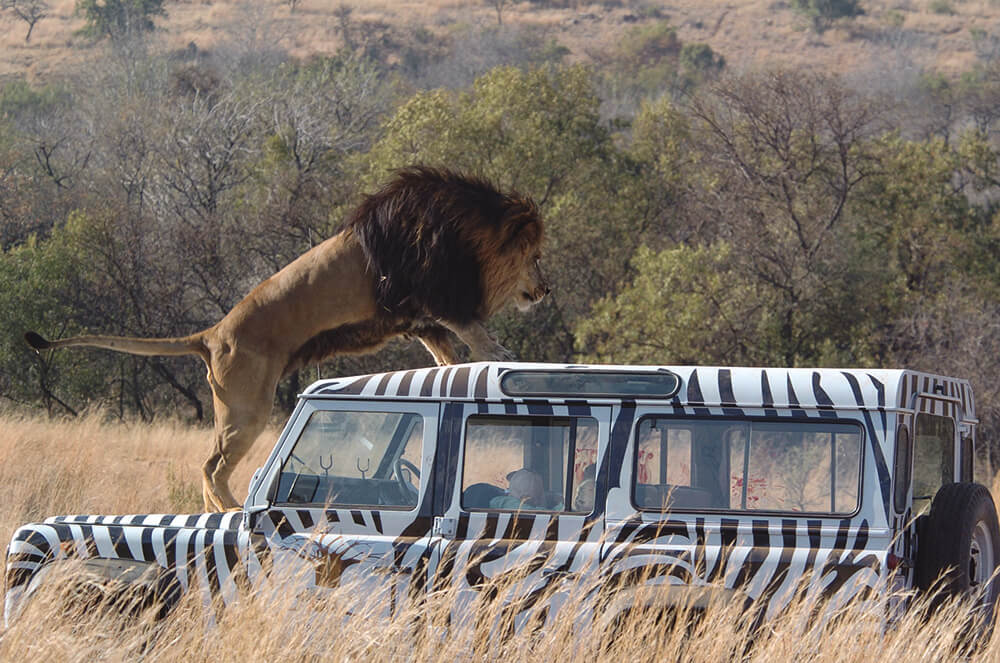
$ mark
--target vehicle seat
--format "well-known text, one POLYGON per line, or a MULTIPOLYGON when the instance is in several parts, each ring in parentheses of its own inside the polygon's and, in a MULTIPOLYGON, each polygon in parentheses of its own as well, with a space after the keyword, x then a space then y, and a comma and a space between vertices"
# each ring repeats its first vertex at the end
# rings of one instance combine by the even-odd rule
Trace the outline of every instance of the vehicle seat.
POLYGON ((490 508, 490 500, 505 493, 503 489, 497 486, 487 483, 477 483, 470 486, 464 490, 462 498, 462 506, 468 508, 490 508))

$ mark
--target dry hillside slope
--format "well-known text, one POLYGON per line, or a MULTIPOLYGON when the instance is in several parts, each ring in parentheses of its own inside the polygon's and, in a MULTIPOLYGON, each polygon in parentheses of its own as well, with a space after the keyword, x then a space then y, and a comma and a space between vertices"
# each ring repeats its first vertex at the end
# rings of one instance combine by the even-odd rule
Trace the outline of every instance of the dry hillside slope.
MULTIPOLYGON (((733 67, 804 66, 830 71, 886 74, 900 67, 956 73, 968 68, 989 41, 988 36, 1000 32, 1000 2, 993 0, 863 0, 866 14, 816 35, 788 0, 731 0, 720 2, 697 0, 612 0, 590 4, 583 1, 555 0, 548 2, 506 2, 501 15, 505 25, 539 27, 570 50, 571 61, 593 61, 619 42, 628 29, 641 23, 665 18, 678 28, 682 41, 707 43, 733 67)), ((441 39, 471 26, 497 24, 496 0, 344 0, 299 0, 292 9, 288 0, 169 0, 164 4, 169 16, 158 19, 160 44, 167 49, 185 48, 190 42, 209 51, 225 43, 247 51, 277 46, 297 56, 334 52, 343 43, 335 10, 344 4, 352 8, 352 21, 381 23, 383 28, 404 36, 421 27, 441 39)), ((94 46, 76 33, 83 21, 73 14, 76 0, 48 0, 50 13, 36 25, 29 44, 23 39, 28 25, 9 12, 0 12, 0 76, 27 74, 30 78, 47 77, 69 64, 84 62, 94 46)))

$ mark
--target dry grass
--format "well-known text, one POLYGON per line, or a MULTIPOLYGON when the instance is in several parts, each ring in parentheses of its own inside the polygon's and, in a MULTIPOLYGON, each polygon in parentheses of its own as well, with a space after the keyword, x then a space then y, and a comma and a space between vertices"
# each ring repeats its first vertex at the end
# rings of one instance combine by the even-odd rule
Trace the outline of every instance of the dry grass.
MULTIPOLYGON (((55 422, 27 416, 7 415, 0 417, 0 535, 6 542, 19 525, 51 515, 90 513, 105 514, 202 512, 200 465, 209 454, 212 432, 207 428, 194 428, 179 422, 110 424, 99 413, 89 413, 77 419, 55 422)), ((253 470, 264 462, 279 432, 271 428, 263 434, 247 459, 237 469, 231 484, 238 499, 243 497, 253 470)))
MULTIPOLYGON (((571 50, 571 60, 588 61, 618 44, 627 30, 645 20, 667 19, 678 28, 682 41, 707 43, 734 67, 791 66, 843 72, 880 72, 888 77, 895 65, 904 68, 920 67, 950 72, 964 71, 976 60, 972 29, 995 32, 1000 6, 996 0, 869 0, 863 3, 867 15, 818 35, 809 30, 803 18, 789 8, 792 3, 772 0, 734 0, 724 3, 684 0, 665 3, 654 0, 626 0, 590 4, 582 0, 566 8, 543 8, 527 1, 508 3, 503 13, 505 25, 542 27, 571 50)), ((209 51, 225 43, 247 49, 277 45, 298 56, 335 52, 340 45, 333 9, 344 3, 354 8, 354 20, 382 20, 401 33, 422 26, 442 36, 460 26, 496 25, 496 14, 491 2, 480 0, 344 0, 301 0, 293 12, 283 0, 187 0, 167 3, 168 17, 159 21, 162 46, 168 49, 183 49, 190 41, 209 51)), ((75 0, 48 0, 52 11, 37 24, 30 43, 24 42, 27 25, 9 13, 0 13, 0 76, 25 73, 32 77, 45 77, 86 60, 95 48, 73 33, 83 24, 74 14, 75 0)))
POLYGON ((511 617, 502 598, 522 592, 519 578, 495 584, 499 600, 485 603, 480 592, 458 619, 451 614, 457 598, 454 589, 432 592, 420 606, 407 606, 392 616, 385 615, 387 600, 355 585, 342 586, 321 597, 294 592, 295 579, 283 581, 279 591, 243 595, 237 603, 223 610, 204 607, 197 596, 189 593, 166 619, 155 622, 150 611, 123 619, 112 607, 83 603, 66 578, 50 577, 0 643, 0 659, 29 656, 73 662, 106 661, 318 661, 365 660, 398 661, 512 660, 635 661, 681 661, 693 663, 727 661, 842 661, 867 663, 873 659, 917 662, 997 660, 1000 650, 998 638, 980 638, 977 650, 970 654, 963 649, 962 606, 949 605, 928 617, 920 604, 887 630, 880 616, 887 608, 885 601, 834 609, 801 595, 779 616, 759 626, 737 601, 715 601, 695 620, 690 606, 680 606, 671 618, 637 610, 619 622, 591 621, 592 587, 578 586, 569 591, 556 618, 547 620, 544 612, 527 610, 525 626, 511 636, 511 617))
MULTIPOLYGON (((701 620, 664 620, 637 613, 609 633, 610 624, 583 627, 596 588, 580 583, 568 584, 565 606, 554 620, 534 613, 535 625, 511 637, 503 634, 510 622, 500 603, 473 604, 463 613, 474 618, 448 622, 457 598, 453 589, 436 590, 422 606, 406 608, 394 617, 387 616, 388 599, 350 585, 318 597, 294 590, 296 579, 285 579, 254 594, 243 594, 238 603, 223 610, 204 606, 201 595, 190 593, 166 619, 155 623, 150 613, 123 619, 115 609, 94 610, 92 604, 80 602, 71 584, 47 581, 23 615, 0 639, 0 661, 26 657, 68 661, 187 661, 250 660, 273 661, 394 660, 452 661, 458 659, 600 661, 604 660, 749 661, 870 661, 874 655, 889 661, 1000 660, 1000 641, 995 637, 972 656, 962 658, 955 649, 962 633, 960 608, 950 606, 928 620, 916 609, 887 631, 879 617, 888 609, 885 601, 849 606, 817 620, 812 600, 802 597, 776 619, 757 631, 738 601, 712 604, 701 620)), ((170 422, 147 425, 106 424, 99 415, 92 414, 70 422, 53 422, 13 415, 0 417, 0 497, 3 536, 8 538, 18 524, 47 515, 77 513, 173 512, 184 499, 197 501, 196 471, 207 445, 208 431, 170 422)), ((245 490, 252 467, 262 462, 277 431, 266 434, 233 484, 239 493, 245 490)), ((500 597, 522 594, 515 576, 496 588, 500 597)))

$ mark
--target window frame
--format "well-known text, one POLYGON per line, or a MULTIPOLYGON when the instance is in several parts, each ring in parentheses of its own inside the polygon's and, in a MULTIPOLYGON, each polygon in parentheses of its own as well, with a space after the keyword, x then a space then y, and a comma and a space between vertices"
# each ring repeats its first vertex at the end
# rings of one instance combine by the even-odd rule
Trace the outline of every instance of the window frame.
MULTIPOLYGON (((832 418, 757 416, 736 417, 732 416, 690 415, 686 413, 646 411, 636 419, 631 436, 632 453, 631 484, 628 491, 631 506, 639 512, 662 514, 682 514, 705 513, 741 516, 780 516, 800 518, 804 517, 846 519, 858 516, 864 505, 864 487, 867 441, 866 428, 860 420, 846 418, 832 418), (774 510, 707 507, 673 507, 667 510, 640 505, 636 498, 639 445, 639 432, 642 422, 649 418, 666 419, 680 421, 690 421, 748 423, 752 427, 754 423, 774 424, 847 425, 857 429, 859 436, 859 466, 857 488, 857 503, 855 509, 849 512, 774 510)), ((749 454, 744 455, 744 482, 746 465, 749 461, 749 454)), ((694 452, 694 443, 692 439, 692 455, 694 452)))

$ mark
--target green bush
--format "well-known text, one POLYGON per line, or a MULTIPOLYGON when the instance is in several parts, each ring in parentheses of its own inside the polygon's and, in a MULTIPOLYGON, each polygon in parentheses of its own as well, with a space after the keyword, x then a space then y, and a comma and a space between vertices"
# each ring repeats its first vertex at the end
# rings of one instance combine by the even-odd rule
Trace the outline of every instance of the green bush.
POLYGON ((859 0, 793 0, 792 4, 795 9, 809 18, 815 31, 820 34, 830 27, 833 22, 839 19, 856 17, 865 13, 859 0))
POLYGON ((630 30, 623 41, 621 48, 621 56, 629 64, 635 67, 655 65, 665 58, 678 56, 682 48, 681 42, 677 34, 677 29, 665 21, 661 21, 651 24, 637 27, 630 30))
POLYGON ((941 15, 954 15, 955 11, 949 0, 931 0, 928 9, 933 13, 941 15))
POLYGON ((682 68, 691 73, 702 74, 720 71, 725 65, 725 58, 715 53, 708 44, 701 43, 688 43, 681 48, 679 59, 682 68))
POLYGON ((78 0, 75 11, 77 15, 83 17, 85 24, 79 33, 97 39, 110 38, 113 42, 134 37, 154 29, 153 17, 166 16, 166 12, 163 6, 165 0, 78 0))

